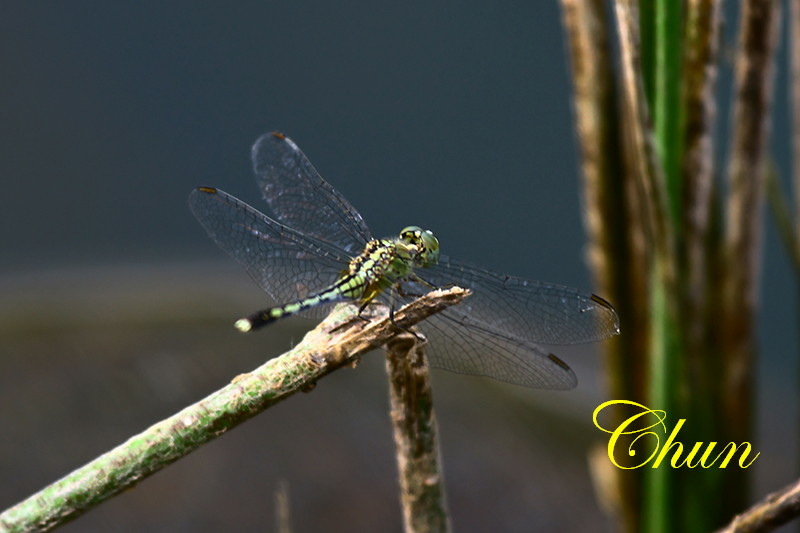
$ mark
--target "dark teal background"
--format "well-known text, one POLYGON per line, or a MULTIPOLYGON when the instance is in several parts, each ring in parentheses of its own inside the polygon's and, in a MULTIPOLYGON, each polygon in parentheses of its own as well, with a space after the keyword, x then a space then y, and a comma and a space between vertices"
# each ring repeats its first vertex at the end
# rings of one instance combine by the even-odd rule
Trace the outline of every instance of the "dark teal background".
POLYGON ((518 269, 533 277, 568 273, 574 283, 582 282, 576 164, 558 5, 525 3, 398 6, 271 2, 212 6, 193 2, 127 6, 80 2, 56 6, 6 5, 2 33, 2 173, 7 197, 2 225, 13 225, 11 246, 3 250, 3 264, 10 267, 147 257, 158 259, 212 254, 185 207, 187 191, 197 184, 213 184, 254 203, 261 202, 250 175, 249 148, 260 133, 278 128, 293 137, 319 169, 363 214, 377 234, 394 233, 409 223, 430 226, 447 244, 451 255, 469 255, 504 268, 523 252, 518 269), (576 243, 569 251, 559 245, 565 240, 576 243))

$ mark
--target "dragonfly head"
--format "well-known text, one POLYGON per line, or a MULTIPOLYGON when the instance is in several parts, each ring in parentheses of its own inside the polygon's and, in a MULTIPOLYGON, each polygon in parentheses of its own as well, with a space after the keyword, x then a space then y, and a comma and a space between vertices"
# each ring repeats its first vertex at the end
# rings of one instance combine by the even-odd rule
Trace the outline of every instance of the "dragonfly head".
POLYGON ((399 239, 400 243, 406 245, 407 249, 412 252, 412 256, 414 260, 415 266, 424 267, 438 263, 439 256, 439 241, 430 230, 424 230, 416 226, 410 226, 405 228, 400 232, 399 239))

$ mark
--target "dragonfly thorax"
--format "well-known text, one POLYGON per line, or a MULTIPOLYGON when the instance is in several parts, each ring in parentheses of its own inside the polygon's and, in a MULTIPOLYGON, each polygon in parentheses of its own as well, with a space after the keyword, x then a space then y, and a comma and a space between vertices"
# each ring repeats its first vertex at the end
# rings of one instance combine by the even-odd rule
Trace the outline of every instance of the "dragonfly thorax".
POLYGON ((398 282, 412 276, 414 268, 422 268, 437 264, 439 256, 439 243, 433 233, 415 226, 410 226, 402 230, 396 239, 373 239, 368 242, 361 254, 350 260, 346 273, 339 281, 343 296, 365 302, 372 300, 377 294, 398 282))

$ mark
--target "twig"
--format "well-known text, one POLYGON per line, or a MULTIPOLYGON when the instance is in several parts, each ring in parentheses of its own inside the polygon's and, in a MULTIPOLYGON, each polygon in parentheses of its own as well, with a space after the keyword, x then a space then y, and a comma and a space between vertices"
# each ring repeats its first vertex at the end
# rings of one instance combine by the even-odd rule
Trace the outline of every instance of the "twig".
MULTIPOLYGON (((573 0, 562 0, 563 20, 567 35, 574 94, 573 103, 580 150, 582 158, 584 217, 588 238, 586 254, 601 293, 613 297, 619 289, 614 282, 614 251, 619 245, 616 241, 624 238, 623 224, 614 224, 622 215, 620 153, 617 126, 617 104, 609 46, 605 9, 602 3, 573 0)), ((619 306, 618 298, 614 298, 615 306, 619 306)))
POLYGON ((395 337, 387 343, 387 357, 386 361, 390 387, 390 409, 400 475, 401 499, 406 533, 427 533, 449 531, 434 414, 429 371, 425 355, 424 342, 409 333, 395 337))
MULTIPOLYGON (((712 208, 715 173, 714 135, 716 110, 715 88, 718 70, 719 36, 721 29, 721 0, 688 0, 685 4, 685 26, 681 113, 683 118, 682 131, 683 154, 680 171, 681 187, 679 222, 681 232, 678 237, 678 256, 681 280, 679 297, 681 301, 680 327, 684 346, 682 352, 684 368, 681 379, 682 397, 686 415, 697 421, 692 430, 697 442, 710 440, 719 435, 714 406, 719 403, 717 376, 722 357, 711 338, 715 317, 709 290, 712 268, 717 264, 711 260, 720 249, 719 231, 712 231, 712 208)), ((708 505, 706 495, 725 488, 728 471, 716 472, 708 471, 703 484, 679 480, 685 528, 690 523, 698 530, 708 530, 729 516, 730 512, 721 505, 708 505)))
MULTIPOLYGON (((642 82, 639 49, 638 2, 631 0, 621 0, 615 3, 622 59, 621 66, 625 104, 625 118, 630 121, 629 128, 636 166, 634 175, 641 194, 642 209, 639 214, 646 222, 647 238, 651 240, 652 249, 658 261, 663 261, 666 268, 671 270, 675 264, 672 258, 674 249, 672 228, 669 222, 667 194, 663 169, 656 152, 652 130, 652 120, 645 96, 642 82)), ((665 275, 674 280, 674 272, 667 271, 665 275)))
MULTIPOLYGON (((610 48, 607 16, 604 3, 579 0, 561 0, 564 26, 566 31, 573 85, 573 103, 581 157, 584 226, 588 235, 586 250, 586 258, 594 276, 598 292, 612 299, 624 323, 637 315, 633 300, 643 291, 631 290, 642 278, 628 259, 631 253, 629 228, 630 223, 625 200, 625 176, 618 115, 619 105, 610 48)), ((638 381, 636 369, 638 357, 628 360, 624 355, 618 354, 613 357, 611 376, 613 392, 630 391, 638 381)), ((617 343, 616 351, 621 352, 622 337, 611 341, 617 343)), ((634 332, 642 330, 633 326, 629 329, 634 332)), ((630 340, 633 334, 629 332, 624 338, 630 340)), ((642 350, 631 350, 639 355, 642 350)))
POLYGON ((796 273, 800 273, 800 241, 794 227, 791 213, 786 196, 782 190, 777 172, 774 169, 767 173, 766 183, 768 199, 778 232, 791 261, 793 267, 796 273))
POLYGON ((275 492, 275 531, 278 533, 292 533, 291 522, 290 500, 287 480, 281 480, 275 492))
MULTIPOLYGON (((715 275, 710 281, 714 286, 712 304, 715 308, 712 334, 716 341, 712 349, 719 354, 721 360, 713 380, 720 402, 720 408, 713 418, 719 430, 714 433, 716 438, 737 442, 750 441, 753 423, 753 364, 757 350, 755 321, 758 302, 758 277, 760 266, 765 178, 767 170, 775 62, 780 23, 780 2, 776 0, 743 0, 739 25, 735 72, 731 138, 727 171, 728 187, 723 201, 726 208, 721 246, 715 253, 715 275)), ((745 492, 739 488, 747 485, 748 470, 735 469, 724 473, 725 482, 716 493, 722 509, 739 509, 745 505, 745 492)))
MULTIPOLYGON (((788 42, 790 58, 790 72, 789 81, 790 85, 789 98, 789 104, 792 114, 791 132, 792 140, 792 176, 794 221, 793 230, 789 231, 791 242, 786 244, 793 258, 796 279, 800 280, 800 242, 800 2, 789 2, 789 35, 788 42)), ((796 293, 800 298, 800 292, 796 293)))
MULTIPOLYGON (((619 105, 607 11, 605 3, 580 0, 561 0, 573 83, 573 105, 581 157, 584 226, 587 232, 586 258, 595 280, 596 290, 613 301, 623 323, 627 325, 626 334, 604 344, 610 395, 614 397, 641 397, 640 387, 645 383, 643 354, 647 345, 647 327, 642 318, 647 315, 646 290, 641 290, 646 284, 646 258, 642 246, 633 246, 632 230, 639 228, 631 223, 630 211, 626 199, 632 188, 626 177, 619 116, 619 105)), ((615 508, 617 518, 627 531, 636 531, 638 523, 638 473, 617 471, 609 474, 616 477, 614 485, 622 491, 612 497, 621 505, 615 508)))
POLYGON ((736 516, 731 523, 719 531, 719 533, 760 533, 771 531, 795 518, 800 516, 800 479, 786 487, 769 495, 746 511, 736 516))
MULTIPOLYGON (((386 316, 367 322, 357 317, 353 305, 343 305, 338 307, 294 349, 249 373, 237 377, 227 386, 155 425, 25 500, 0 514, 0 531, 47 530, 71 520, 185 455, 296 392, 310 389, 318 379, 341 367, 352 363, 359 355, 384 344, 398 331, 386 316)), ((460 301, 468 295, 469 291, 455 287, 446 291, 435 290, 395 312, 394 321, 401 329, 407 329, 426 317, 460 301)))
MULTIPOLYGON (((758 275, 763 224, 763 201, 769 139, 774 66, 780 23, 780 6, 778 0, 745 0, 743 4, 739 33, 739 45, 735 73, 735 88, 730 156, 728 164, 728 190, 721 294, 720 347, 726 358, 720 382, 723 405, 722 421, 727 433, 725 438, 735 442, 747 441, 752 428, 753 364, 756 347, 755 317, 758 295, 758 275)), ((741 507, 741 493, 731 497, 730 505, 741 507)), ((741 471, 743 484, 746 471, 741 471)), ((729 487, 737 485, 729 479, 729 487)))
POLYGON ((729 164, 729 191, 726 230, 726 240, 732 284, 726 293, 733 299, 726 304, 733 314, 746 316, 755 308, 759 251, 763 222, 761 217, 764 181, 766 173, 766 156, 769 137, 775 52, 777 45, 779 22, 779 2, 775 0, 749 0, 744 2, 739 35, 740 51, 736 65, 736 88, 733 117, 733 133, 729 164))
POLYGON ((703 300, 706 294, 707 266, 705 259, 707 254, 711 193, 714 177, 714 122, 716 114, 716 100, 714 91, 717 75, 718 44, 721 25, 721 1, 691 0, 685 5, 687 14, 684 73, 685 87, 683 98, 684 130, 684 156, 682 172, 684 207, 682 211, 685 246, 684 262, 687 280, 684 295, 686 303, 684 326, 690 346, 698 346, 701 326, 704 322, 703 300))
POLYGON ((686 46, 684 69, 685 86, 684 99, 684 160, 682 176, 686 190, 684 196, 686 204, 684 224, 687 234, 689 254, 702 256, 709 215, 709 203, 714 174, 714 122, 716 114, 716 102, 714 90, 718 69, 717 65, 719 33, 721 29, 721 1, 691 0, 687 3, 686 46))
POLYGON ((796 2, 789 2, 789 44, 791 65, 790 70, 790 108, 792 112, 792 154, 794 199, 795 217, 795 235, 800 236, 800 4, 796 2))

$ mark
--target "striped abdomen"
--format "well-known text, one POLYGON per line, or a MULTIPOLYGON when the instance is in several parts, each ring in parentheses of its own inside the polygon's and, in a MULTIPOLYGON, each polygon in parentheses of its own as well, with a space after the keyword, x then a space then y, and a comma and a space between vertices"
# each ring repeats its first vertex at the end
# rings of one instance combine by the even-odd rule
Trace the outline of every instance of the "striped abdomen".
POLYGON ((363 253, 350 261, 348 269, 336 283, 320 292, 298 301, 262 310, 236 322, 234 327, 244 332, 264 326, 281 318, 293 315, 323 304, 346 300, 356 300, 365 306, 383 290, 391 286, 396 280, 406 276, 410 270, 407 263, 398 257, 394 242, 386 240, 373 240, 368 243, 363 253))
POLYGON ((357 274, 348 274, 330 287, 318 293, 298 301, 262 310, 236 322, 235 327, 241 331, 246 332, 266 325, 279 319, 293 315, 323 304, 347 300, 360 300, 367 293, 367 289, 371 283, 369 277, 357 274))

